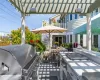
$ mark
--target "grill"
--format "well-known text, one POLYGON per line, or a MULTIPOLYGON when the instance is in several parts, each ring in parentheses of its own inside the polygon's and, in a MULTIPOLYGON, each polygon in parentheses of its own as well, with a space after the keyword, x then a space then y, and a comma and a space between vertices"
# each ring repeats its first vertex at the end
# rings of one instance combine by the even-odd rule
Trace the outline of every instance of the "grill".
POLYGON ((35 49, 35 48, 30 45, 26 44, 22 45, 14 45, 2 47, 0 47, 0 73, 1 77, 0 75, 0 80, 33 80, 34 77, 34 80, 37 79, 37 72, 39 61, 39 56, 36 54, 35 49))
POLYGON ((67 57, 72 60, 87 60, 89 59, 85 56, 81 54, 77 53, 69 53, 65 55, 67 56, 67 57))

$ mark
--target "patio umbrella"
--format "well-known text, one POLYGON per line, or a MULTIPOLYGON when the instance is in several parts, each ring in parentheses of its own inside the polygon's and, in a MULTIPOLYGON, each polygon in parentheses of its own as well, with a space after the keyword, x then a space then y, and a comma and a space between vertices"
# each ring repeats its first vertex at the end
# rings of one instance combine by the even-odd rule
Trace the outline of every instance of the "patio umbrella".
POLYGON ((68 30, 63 28, 62 28, 50 25, 49 26, 45 26, 37 29, 32 30, 32 32, 38 34, 36 33, 40 34, 45 33, 49 33, 49 50, 51 51, 50 41, 50 37, 51 37, 50 33, 62 33, 68 30))

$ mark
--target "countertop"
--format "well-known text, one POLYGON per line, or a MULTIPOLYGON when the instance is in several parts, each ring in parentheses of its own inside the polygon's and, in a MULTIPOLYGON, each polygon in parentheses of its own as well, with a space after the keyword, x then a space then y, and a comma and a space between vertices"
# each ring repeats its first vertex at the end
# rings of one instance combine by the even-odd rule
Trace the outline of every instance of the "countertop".
POLYGON ((82 73, 87 72, 100 72, 100 65, 95 62, 91 60, 71 60, 65 55, 70 52, 60 52, 60 54, 62 57, 71 67, 77 74, 77 75, 82 76, 82 73))

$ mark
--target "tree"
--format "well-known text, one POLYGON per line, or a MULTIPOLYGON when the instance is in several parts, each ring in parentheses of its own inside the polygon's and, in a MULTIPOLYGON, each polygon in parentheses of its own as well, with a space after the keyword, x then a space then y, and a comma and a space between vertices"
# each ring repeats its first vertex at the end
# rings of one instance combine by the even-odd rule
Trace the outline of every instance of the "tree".
MULTIPOLYGON (((41 39, 41 35, 39 34, 35 34, 31 32, 28 28, 29 27, 25 27, 25 40, 26 38, 25 42, 28 43, 30 43, 30 40, 40 40, 41 39)), ((12 44, 21 44, 21 28, 16 29, 18 30, 12 30, 11 32, 11 36, 12 44)))
MULTIPOLYGON (((32 46, 36 46, 36 49, 41 52, 45 51, 46 47, 45 46, 41 41, 41 35, 39 34, 35 34, 31 32, 28 28, 29 27, 25 27, 25 41, 27 44, 31 44, 32 46)), ((20 28, 16 30, 12 30, 10 36, 11 36, 12 44, 21 44, 21 28, 20 28)))
POLYGON ((10 40, 8 35, 4 36, 0 36, 0 46, 5 46, 10 45, 10 40))

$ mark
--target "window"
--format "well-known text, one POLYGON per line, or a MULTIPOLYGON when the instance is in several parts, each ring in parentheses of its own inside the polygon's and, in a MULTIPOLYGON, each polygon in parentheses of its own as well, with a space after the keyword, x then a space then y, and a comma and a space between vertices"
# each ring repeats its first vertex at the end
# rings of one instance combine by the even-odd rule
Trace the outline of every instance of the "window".
POLYGON ((58 37, 55 37, 55 42, 58 42, 58 37))
POLYGON ((72 14, 70 14, 70 20, 72 20, 72 14))
POLYGON ((96 47, 97 49, 98 45, 98 35, 94 35, 94 47, 96 47))
POLYGON ((96 16, 98 13, 98 7, 96 10, 96 16))
POLYGON ((80 16, 80 18, 83 18, 83 16, 80 16))
POLYGON ((63 27, 63 20, 61 20, 61 27, 63 27))
POLYGON ((77 14, 75 14, 75 19, 77 19, 77 14))
POLYGON ((81 34, 80 37, 80 45, 83 46, 83 34, 81 34))
POLYGON ((69 20, 69 16, 68 14, 65 18, 65 19, 66 24, 69 20))
POLYGON ((66 36, 63 36, 63 43, 66 43, 66 36))
POLYGON ((77 42, 77 33, 75 36, 75 42, 77 42))
POLYGON ((93 11, 91 14, 91 17, 93 17, 93 11))
POLYGON ((72 43, 72 35, 70 35, 70 43, 72 43))

